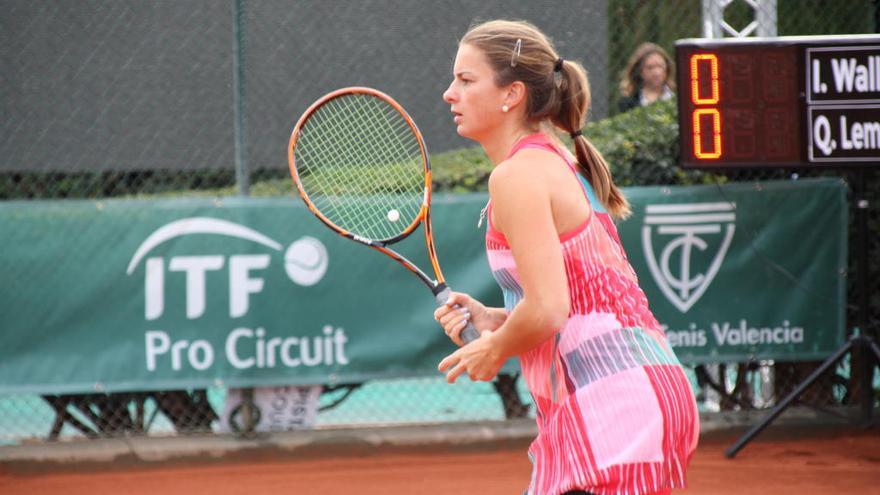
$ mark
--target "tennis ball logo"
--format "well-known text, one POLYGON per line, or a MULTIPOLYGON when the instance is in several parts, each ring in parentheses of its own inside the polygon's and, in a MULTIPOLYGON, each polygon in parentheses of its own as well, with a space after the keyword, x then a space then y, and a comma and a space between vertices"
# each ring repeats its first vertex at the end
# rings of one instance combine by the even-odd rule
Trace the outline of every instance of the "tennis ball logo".
POLYGON ((328 264, 328 254, 324 245, 317 239, 306 236, 292 243, 285 252, 285 269, 287 274, 292 281, 303 286, 311 286, 320 281, 326 272, 328 264))

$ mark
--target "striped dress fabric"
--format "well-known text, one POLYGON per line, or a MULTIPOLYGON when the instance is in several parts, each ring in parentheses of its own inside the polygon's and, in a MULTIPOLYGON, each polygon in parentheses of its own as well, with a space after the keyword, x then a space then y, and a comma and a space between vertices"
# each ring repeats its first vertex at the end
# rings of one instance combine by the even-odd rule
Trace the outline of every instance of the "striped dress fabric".
MULTIPOLYGON (((518 141, 510 156, 524 148, 541 148, 555 153, 564 159, 581 182, 591 207, 590 217, 580 227, 560 237, 571 303, 570 317, 554 337, 519 357, 522 371, 536 405, 538 435, 528 450, 533 467, 529 495, 551 495, 573 490, 585 490, 595 494, 661 494, 686 485, 685 469, 695 448, 699 432, 698 412, 689 382, 653 314, 624 251, 612 219, 596 199, 591 187, 575 170, 572 154, 557 148, 546 135, 535 134, 518 141)), ((485 242, 490 267, 503 292, 506 312, 511 312, 524 295, 512 253, 503 235, 492 227, 491 214, 485 242)))

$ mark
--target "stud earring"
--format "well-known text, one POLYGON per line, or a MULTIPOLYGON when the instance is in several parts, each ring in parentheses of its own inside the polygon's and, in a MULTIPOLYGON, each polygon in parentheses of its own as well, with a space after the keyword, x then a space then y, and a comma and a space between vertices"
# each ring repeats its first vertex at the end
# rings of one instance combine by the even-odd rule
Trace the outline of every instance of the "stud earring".
POLYGON ((505 105, 502 106, 502 112, 507 113, 509 110, 509 106, 505 104, 505 105))

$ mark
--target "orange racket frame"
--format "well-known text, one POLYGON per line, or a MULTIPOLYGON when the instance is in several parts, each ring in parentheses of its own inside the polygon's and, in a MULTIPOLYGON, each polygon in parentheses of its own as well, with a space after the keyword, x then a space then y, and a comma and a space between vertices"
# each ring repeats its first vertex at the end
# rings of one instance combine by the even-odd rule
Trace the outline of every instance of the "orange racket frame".
POLYGON ((383 92, 368 87, 349 87, 336 90, 325 95, 312 104, 299 119, 292 132, 288 148, 288 162, 291 175, 301 197, 311 212, 324 224, 342 236, 370 247, 390 257, 413 273, 429 287, 436 296, 446 288, 445 280, 438 262, 434 243, 430 212, 432 181, 431 168, 425 143, 421 133, 415 123, 403 107, 392 98, 383 92), (334 99, 351 94, 365 94, 382 100, 391 106, 402 116, 417 139, 419 144, 424 170, 424 195, 420 211, 413 221, 396 236, 386 239, 368 239, 351 232, 337 225, 323 214, 315 205, 303 187, 298 171, 294 151, 303 128, 310 118, 321 106, 334 99), (417 229, 420 224, 424 226, 425 240, 429 257, 436 279, 432 279, 413 263, 387 246, 406 238, 417 229))

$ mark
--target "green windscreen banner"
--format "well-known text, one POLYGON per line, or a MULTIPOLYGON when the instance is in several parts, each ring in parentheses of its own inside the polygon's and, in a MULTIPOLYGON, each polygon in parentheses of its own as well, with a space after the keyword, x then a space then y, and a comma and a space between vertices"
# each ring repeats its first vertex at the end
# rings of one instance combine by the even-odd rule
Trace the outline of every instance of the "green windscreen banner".
MULTIPOLYGON (((0 202, 0 235, 4 241, 0 263, 5 282, 0 305, 0 393, 52 393, 189 388, 214 385, 241 386, 351 383, 384 378, 435 375, 437 362, 454 349, 432 317, 435 306, 430 290, 390 258, 329 232, 296 198, 0 202)), ((794 182, 626 189, 635 214, 619 225, 620 235, 654 311, 683 362, 740 361, 754 359, 801 360, 825 357, 843 342, 847 212, 844 186, 839 180, 808 180, 794 182)), ((502 299, 485 261, 483 232, 476 223, 487 198, 483 193, 435 197, 432 212, 440 264, 451 287, 499 306, 502 299)), ((394 247, 431 274, 421 230, 394 247)))
POLYGON ((792 181, 682 187, 631 188, 626 191, 633 206, 633 215, 620 226, 619 234, 653 310, 680 359, 686 363, 731 362, 766 359, 783 360, 808 360, 824 358, 842 345, 845 335, 845 301, 847 258, 847 218, 846 185, 837 178, 792 181))

